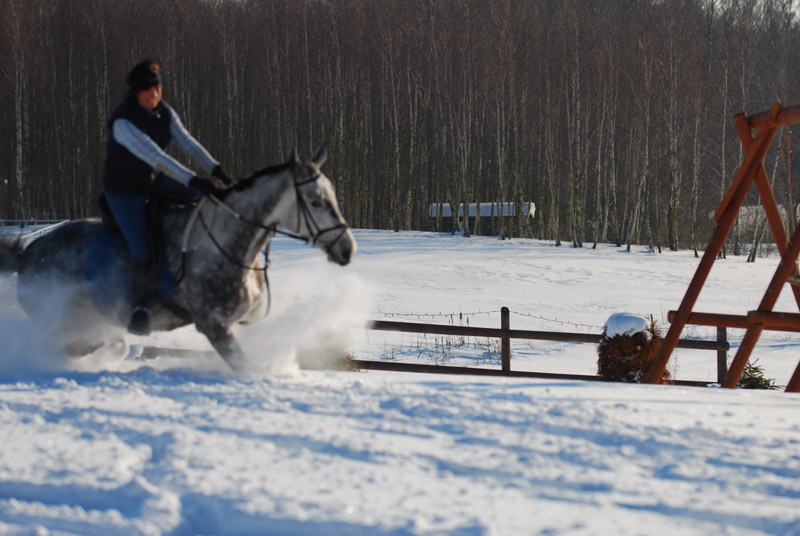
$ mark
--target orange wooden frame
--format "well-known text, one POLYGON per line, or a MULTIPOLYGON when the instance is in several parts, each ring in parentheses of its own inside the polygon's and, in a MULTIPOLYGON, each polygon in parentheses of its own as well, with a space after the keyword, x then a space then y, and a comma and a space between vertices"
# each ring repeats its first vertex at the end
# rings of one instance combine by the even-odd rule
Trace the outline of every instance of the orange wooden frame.
MULTIPOLYGON (((800 106, 782 108, 780 104, 775 104, 770 111, 748 116, 742 113, 735 116, 734 121, 746 155, 715 215, 717 225, 693 278, 677 311, 670 312, 671 326, 645 379, 646 383, 659 383, 672 353, 686 324, 746 328, 746 333, 721 385, 726 388, 733 388, 737 386, 751 353, 763 330, 800 331, 800 314, 773 312, 773 308, 782 288, 790 275, 798 275, 797 259, 800 254, 800 225, 796 230, 790 240, 780 215, 777 202, 764 167, 764 157, 780 126, 800 123, 800 106), (782 259, 765 292, 758 309, 741 316, 709 313, 696 313, 692 310, 715 260, 721 251, 736 217, 754 181, 765 210, 769 225, 782 259)), ((800 392, 800 361, 786 388, 786 392, 800 392)), ((795 300, 800 308, 800 289, 792 285, 795 300)))

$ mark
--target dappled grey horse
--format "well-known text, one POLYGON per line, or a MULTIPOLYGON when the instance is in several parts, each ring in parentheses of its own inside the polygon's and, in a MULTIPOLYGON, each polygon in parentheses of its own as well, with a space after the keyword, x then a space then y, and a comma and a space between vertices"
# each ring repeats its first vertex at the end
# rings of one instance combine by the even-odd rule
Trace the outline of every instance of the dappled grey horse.
MULTIPOLYGON (((168 207, 163 216, 164 255, 174 277, 175 293, 152 304, 152 330, 167 331, 192 323, 203 333, 232 369, 239 369, 243 365, 244 353, 230 331, 234 323, 255 321, 266 314, 269 300, 266 272, 259 255, 278 231, 304 240, 326 252, 329 260, 342 265, 348 264, 357 250, 355 240, 340 212, 331 181, 319 170, 327 157, 323 147, 310 161, 300 161, 296 155, 284 164, 256 172, 218 197, 205 197, 196 205, 168 207)), ((126 325, 130 307, 126 291, 130 256, 125 247, 117 248, 99 296, 97 282, 87 281, 87 254, 97 233, 106 232, 99 218, 71 222, 36 240, 24 249, 19 242, 0 241, 0 272, 18 272, 17 291, 21 304, 30 318, 39 323, 58 340, 67 354, 75 356, 91 353, 109 342, 112 332, 119 339, 120 329, 126 325)))

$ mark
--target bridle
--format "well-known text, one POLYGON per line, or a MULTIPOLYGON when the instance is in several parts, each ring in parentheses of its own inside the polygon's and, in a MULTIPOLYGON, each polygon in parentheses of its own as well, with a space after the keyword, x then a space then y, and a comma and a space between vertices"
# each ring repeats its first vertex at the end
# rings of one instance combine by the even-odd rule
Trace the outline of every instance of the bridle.
POLYGON ((293 185, 296 193, 297 213, 297 230, 301 229, 301 221, 309 233, 307 237, 292 231, 280 229, 274 224, 268 226, 245 217, 216 196, 212 194, 207 194, 202 197, 190 216, 185 227, 181 253, 182 257, 181 266, 176 281, 176 286, 184 278, 188 254, 187 252, 189 237, 195 224, 199 220, 204 229, 206 234, 218 250, 228 262, 244 270, 263 271, 268 297, 268 311, 271 300, 267 270, 270 264, 269 257, 269 249, 272 235, 279 234, 306 242, 311 245, 316 246, 320 238, 327 233, 340 232, 328 247, 332 247, 347 233, 349 226, 345 223, 339 223, 323 229, 316 221, 307 201, 301 192, 301 187, 316 181, 321 177, 319 172, 310 178, 300 181, 293 178, 293 185), (207 225, 202 215, 202 209, 208 200, 231 215, 238 221, 244 224, 268 232, 267 245, 264 251, 265 262, 263 266, 248 266, 241 263, 223 248, 212 232, 211 226, 207 225))
POLYGON ((305 241, 315 247, 320 237, 327 233, 339 231, 339 233, 330 245, 331 247, 339 241, 345 234, 350 227, 345 223, 340 223, 322 230, 315 220, 306 200, 300 192, 300 188, 305 185, 317 181, 320 177, 322 173, 318 173, 312 177, 303 181, 295 181, 294 185, 297 198, 297 229, 300 229, 301 217, 303 218, 306 228, 309 231, 310 237, 306 238, 295 233, 274 229, 277 233, 305 241))
MULTIPOLYGON (((330 243, 331 247, 342 238, 350 227, 345 223, 339 223, 324 229, 317 223, 307 201, 300 191, 301 187, 316 181, 320 178, 321 172, 310 178, 302 181, 293 181, 297 203, 297 229, 301 229, 301 222, 305 224, 306 229, 310 232, 308 237, 295 232, 283 229, 279 229, 277 225, 266 226, 257 221, 246 218, 237 211, 213 194, 205 195, 195 210, 208 234, 223 254, 228 257, 216 241, 200 215, 201 205, 207 199, 230 214, 237 220, 247 225, 275 234, 279 234, 306 242, 315 247, 321 236, 333 232, 339 231, 339 235, 330 243)), ((188 235, 196 217, 194 213, 187 224, 184 245, 188 242, 188 235)))

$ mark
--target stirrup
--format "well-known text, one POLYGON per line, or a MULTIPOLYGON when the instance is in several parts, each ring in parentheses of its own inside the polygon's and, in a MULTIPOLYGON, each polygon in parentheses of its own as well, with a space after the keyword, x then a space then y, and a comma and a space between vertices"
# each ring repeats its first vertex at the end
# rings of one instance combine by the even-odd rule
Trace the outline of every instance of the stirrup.
POLYGON ((129 333, 136 335, 145 336, 149 335, 151 333, 150 326, 150 312, 148 308, 143 306, 137 306, 132 310, 127 328, 129 333))

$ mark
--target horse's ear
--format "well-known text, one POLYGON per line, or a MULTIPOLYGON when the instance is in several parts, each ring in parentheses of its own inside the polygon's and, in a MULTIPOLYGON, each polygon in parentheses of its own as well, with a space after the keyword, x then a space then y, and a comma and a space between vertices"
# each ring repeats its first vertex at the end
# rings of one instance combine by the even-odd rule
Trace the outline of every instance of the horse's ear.
POLYGON ((293 147, 289 162, 293 164, 296 165, 302 164, 301 163, 296 147, 293 147))
POLYGON ((320 147, 315 155, 310 160, 319 168, 326 162, 327 158, 327 146, 324 144, 320 146, 320 147))

